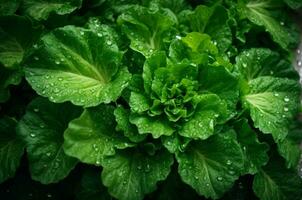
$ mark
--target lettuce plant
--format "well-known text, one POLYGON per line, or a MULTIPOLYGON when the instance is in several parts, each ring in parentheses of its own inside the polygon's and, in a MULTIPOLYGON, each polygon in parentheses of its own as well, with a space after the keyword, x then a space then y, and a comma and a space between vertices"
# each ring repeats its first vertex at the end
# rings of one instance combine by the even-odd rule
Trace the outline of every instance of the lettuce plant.
POLYGON ((94 0, 90 1, 74 0, 17 0, 13 1, 0 1, 0 112, 0 172, 1 192, 8 199, 109 199, 130 200, 153 199, 258 199, 265 200, 278 199, 299 200, 302 196, 302 181, 298 174, 301 153, 299 147, 302 140, 301 123, 297 117, 301 111, 299 76, 292 63, 293 51, 299 41, 298 27, 289 13, 302 6, 302 1, 280 0, 196 1, 174 0, 94 0), (21 187, 20 182, 28 183, 21 187))

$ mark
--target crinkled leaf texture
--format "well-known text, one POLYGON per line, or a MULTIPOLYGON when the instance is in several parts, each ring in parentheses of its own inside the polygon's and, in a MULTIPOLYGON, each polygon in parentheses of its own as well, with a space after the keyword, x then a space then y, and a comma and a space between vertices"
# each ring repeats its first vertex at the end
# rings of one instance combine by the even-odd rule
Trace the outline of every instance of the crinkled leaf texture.
POLYGON ((170 172, 170 167, 173 163, 173 158, 171 154, 164 150, 157 151, 153 156, 148 155, 134 149, 130 149, 128 150, 119 152, 115 155, 111 157, 106 158, 103 163, 102 179, 103 183, 108 189, 109 193, 116 198, 120 200, 142 200, 144 197, 144 195, 150 193, 156 189, 157 182, 165 180, 170 172))
POLYGON ((80 115, 81 109, 69 103, 59 104, 55 104, 44 98, 39 97, 39 98, 33 100, 29 105, 26 113, 18 124, 18 134, 20 134, 25 141, 32 179, 39 181, 44 184, 55 183, 65 178, 78 162, 77 160, 65 154, 63 150, 63 141, 64 143, 63 135, 64 131, 67 127, 69 121, 80 115))
POLYGON ((23 0, 21 9, 24 14, 28 15, 36 20, 46 20, 51 13, 55 13, 61 15, 68 14, 79 8, 80 8, 81 4, 82 4, 82 0, 23 0))
POLYGON ((231 188, 233 184, 239 177, 243 168, 244 158, 241 148, 235 137, 234 131, 228 131, 212 136, 204 141, 195 141, 190 143, 188 147, 184 151, 177 154, 177 160, 179 164, 178 171, 183 181, 188 184, 196 190, 198 194, 202 195, 208 198, 217 199, 221 197, 225 192, 231 188))
POLYGON ((36 92, 42 96, 48 97, 51 102, 59 102, 70 101, 75 104, 87 107, 90 106, 95 106, 101 103, 108 103, 116 100, 127 85, 130 75, 126 67, 119 66, 121 63, 122 53, 118 48, 115 41, 107 40, 107 37, 91 30, 72 26, 64 26, 66 27, 56 29, 43 37, 40 45, 36 51, 35 51, 26 62, 25 73, 26 78, 36 92))
POLYGON ((24 148, 25 144, 17 134, 15 129, 17 124, 17 121, 11 118, 5 117, 0 119, 0 183, 1 183, 5 181, 9 178, 13 177, 16 171, 19 166, 21 158, 24 152, 24 148))
POLYGON ((128 139, 124 137, 122 133, 116 131, 115 128, 116 126, 114 114, 114 106, 101 104, 97 107, 89 108, 85 110, 80 117, 70 122, 64 134, 65 141, 64 142, 64 151, 69 155, 77 158, 81 161, 89 164, 100 165, 103 161, 106 156, 115 155, 115 148, 121 149, 126 148, 132 146, 128 139))

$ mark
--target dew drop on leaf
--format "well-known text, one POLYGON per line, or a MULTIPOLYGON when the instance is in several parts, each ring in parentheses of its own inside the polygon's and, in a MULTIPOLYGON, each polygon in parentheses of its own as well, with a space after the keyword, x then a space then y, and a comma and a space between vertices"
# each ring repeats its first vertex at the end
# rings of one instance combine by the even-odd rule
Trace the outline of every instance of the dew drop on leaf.
POLYGON ((221 177, 217 177, 218 182, 219 181, 222 181, 224 179, 221 177))
POLYGON ((230 165, 232 164, 231 160, 227 160, 227 163, 225 164, 230 165))

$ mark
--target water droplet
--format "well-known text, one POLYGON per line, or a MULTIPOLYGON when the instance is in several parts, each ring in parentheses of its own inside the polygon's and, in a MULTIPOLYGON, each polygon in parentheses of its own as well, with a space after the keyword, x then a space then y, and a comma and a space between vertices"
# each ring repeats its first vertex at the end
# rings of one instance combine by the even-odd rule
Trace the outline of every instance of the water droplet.
POLYGON ((205 185, 208 187, 211 185, 208 183, 205 185))
POLYGON ((231 160, 227 160, 227 163, 225 164, 230 165, 232 164, 231 160))
POLYGON ((32 133, 30 133, 30 135, 32 138, 36 137, 36 134, 32 133))
POLYGON ((112 41, 109 40, 105 43, 108 45, 112 45, 112 41))
POLYGON ((219 114, 215 114, 214 117, 217 118, 219 117, 219 114))
POLYGON ((98 159, 96 162, 96 165, 100 165, 101 163, 98 159))
POLYGON ((247 66, 247 65, 248 64, 244 63, 242 64, 245 69, 247 66))
POLYGON ((287 117, 285 116, 287 115, 282 115, 283 118, 287 117))
POLYGON ((282 20, 280 23, 281 26, 284 26, 285 24, 282 20))
POLYGON ((284 99, 285 102, 289 102, 290 99, 286 97, 284 99))
POLYGON ((302 66, 302 62, 301 61, 297 61, 299 62, 297 63, 299 67, 302 66))
POLYGON ((39 59, 40 58, 36 56, 35 55, 34 60, 38 61, 39 59))
POLYGON ((287 112, 290 110, 286 107, 284 107, 284 111, 287 112))
POLYGON ((301 52, 301 50, 299 48, 297 51, 297 54, 300 54, 301 52))
POLYGON ((60 63, 60 61, 55 61, 55 64, 59 65, 60 63))
POLYGON ((102 34, 101 33, 97 33, 98 38, 99 37, 102 37, 102 34))
POLYGON ((64 62, 64 59, 62 58, 59 60, 62 62, 64 62))
POLYGON ((278 97, 280 95, 277 93, 275 93, 274 96, 278 97))
POLYGON ((199 127, 203 127, 203 123, 201 122, 199 122, 198 125, 199 127))
POLYGON ((39 109, 37 108, 32 109, 35 111, 33 112, 39 112, 39 109))
POLYGON ((221 177, 217 177, 218 182, 219 181, 222 181, 224 179, 221 177))
POLYGON ((198 180, 200 178, 197 176, 195 176, 195 179, 198 180))
POLYGON ((83 37, 84 33, 83 30, 82 32, 81 30, 80 35, 82 35, 83 37))
POLYGON ((235 171, 231 170, 227 172, 231 175, 234 175, 235 173, 235 171))
POLYGON ((176 34, 176 39, 180 40, 181 38, 181 36, 177 35, 176 34))
POLYGON ((49 157, 52 155, 50 154, 52 153, 48 152, 45 154, 49 157))
POLYGON ((39 47, 37 46, 39 45, 35 44, 34 43, 33 48, 37 49, 39 47))

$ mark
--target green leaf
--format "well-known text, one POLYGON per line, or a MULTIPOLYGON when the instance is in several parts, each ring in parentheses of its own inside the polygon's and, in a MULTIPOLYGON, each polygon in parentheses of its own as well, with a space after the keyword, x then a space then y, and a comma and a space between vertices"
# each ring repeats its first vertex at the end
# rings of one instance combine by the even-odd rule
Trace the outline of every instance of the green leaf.
POLYGON ((132 111, 136 113, 141 113, 148 110, 151 106, 150 105, 150 101, 147 97, 142 94, 134 92, 131 92, 131 95, 129 100, 129 104, 132 111))
POLYGON ((136 125, 140 134, 152 134, 153 138, 158 138, 163 135, 168 136, 172 135, 175 130, 174 130, 172 126, 166 118, 160 117, 152 117, 145 115, 132 114, 131 116, 130 114, 130 121, 131 123, 136 125))
POLYGON ((221 116, 225 115, 226 111, 226 105, 220 99, 217 95, 213 94, 203 94, 205 95, 200 95, 196 97, 195 98, 198 103, 197 108, 195 108, 195 112, 193 116, 186 122, 184 123, 182 127, 179 131, 178 133, 183 136, 195 139, 199 139, 204 140, 214 134, 214 129, 217 119, 220 115, 221 116))
POLYGON ((76 199, 79 200, 88 200, 86 199, 93 200, 112 200, 112 198, 107 191, 107 188, 104 187, 100 178, 101 173, 97 170, 92 170, 86 169, 83 174, 81 180, 80 186, 76 192, 76 199))
POLYGON ((302 0, 284 0, 284 1, 287 5, 293 9, 298 9, 302 7, 302 0))
POLYGON ((301 158, 301 151, 300 144, 301 146, 302 136, 301 132, 302 122, 299 120, 295 120, 291 125, 289 130, 289 134, 287 136, 283 141, 279 141, 277 144, 278 150, 279 155, 283 157, 284 158, 286 163, 286 167, 289 168, 296 169, 298 165, 301 158))
POLYGON ((16 171, 19 166, 21 158, 24 152, 24 146, 25 146, 22 140, 16 135, 16 131, 15 128, 17 124, 17 123, 14 119, 6 117, 5 117, 1 119, 0 120, 0 183, 4 182, 5 181, 9 178, 13 177, 16 171))
POLYGON ((15 13, 19 6, 21 0, 0 0, 0 15, 13 15, 15 13))
POLYGON ((141 53, 146 57, 149 57, 155 50, 159 50, 163 49, 163 43, 164 39, 168 37, 168 32, 178 23, 176 17, 172 11, 168 9, 161 8, 155 7, 152 10, 142 6, 134 5, 136 6, 130 6, 123 14, 119 16, 118 20, 118 24, 122 26, 123 31, 131 41, 130 48, 141 53))
POLYGON ((118 133, 115 129, 116 126, 114 114, 113 115, 114 110, 113 106, 102 104, 96 107, 85 109, 80 117, 70 122, 64 134, 64 150, 66 154, 77 158, 81 161, 85 163, 97 165, 101 164, 105 156, 110 156, 115 154, 115 148, 122 149, 127 147, 132 146, 125 137, 123 137, 122 133, 118 133))
POLYGON ((63 15, 68 14, 72 12, 81 7, 82 1, 83 0, 23 0, 21 10, 25 15, 28 15, 36 20, 46 20, 51 13, 55 13, 59 15, 63 15))
POLYGON ((299 76, 290 62, 282 59, 278 53, 270 50, 271 49, 257 48, 253 48, 243 52, 236 57, 236 63, 235 67, 239 72, 244 79, 249 81, 255 78, 262 76, 267 76, 284 77, 296 79, 298 80, 299 76))
POLYGON ((196 190, 198 194, 205 196, 207 198, 217 199, 221 197, 223 193, 230 189, 235 181, 239 176, 243 167, 244 161, 243 154, 240 146, 234 138, 232 130, 231 131, 215 135, 204 141, 195 141, 191 143, 185 151, 185 152, 176 154, 179 165, 178 171, 183 181, 188 184, 196 190))
POLYGON ((238 82, 238 78, 233 74, 228 71, 225 66, 221 66, 220 65, 216 66, 209 66, 201 67, 200 69, 199 82, 201 83, 201 87, 200 90, 204 90, 213 93, 217 94, 222 100, 225 100, 228 105, 228 107, 229 111, 234 112, 236 105, 238 101, 239 93, 238 82), (224 84, 227 82, 229 84, 224 84))
POLYGON ((193 13, 189 16, 189 21, 191 28, 193 31, 197 31, 201 33, 205 33, 211 36, 212 40, 216 42, 215 43, 220 51, 225 52, 230 46, 232 42, 232 35, 231 30, 228 24, 228 13, 226 9, 222 6, 220 5, 215 5, 211 7, 209 7, 202 5, 198 5, 200 6, 197 6, 193 13))
POLYGON ((144 84, 144 88, 146 93, 149 94, 151 93, 152 83, 152 82, 154 78, 154 74, 156 70, 157 69, 161 67, 166 67, 167 63, 166 64, 167 58, 165 52, 161 51, 157 52, 156 52, 153 54, 148 58, 146 60, 144 64, 142 78, 143 76, 144 84))
POLYGON ((59 102, 70 101, 76 105, 87 106, 95 106, 101 103, 108 103, 117 99, 121 94, 123 90, 127 85, 130 78, 130 75, 126 67, 120 67, 122 55, 114 41, 108 40, 104 33, 99 35, 92 31, 87 29, 70 26, 56 29, 43 37, 40 46, 26 62, 25 75, 27 80, 39 95, 47 97, 54 102, 59 102))
POLYGON ((284 140, 277 143, 278 149, 279 154, 285 159, 287 168, 291 168, 296 169, 299 163, 301 155, 300 145, 300 141, 297 142, 289 137, 288 137, 284 139, 284 140))
POLYGON ((144 195, 150 193, 156 189, 157 182, 165 180, 170 172, 170 167, 173 163, 173 158, 171 154, 166 151, 159 151, 153 156, 146 155, 138 151, 129 149, 131 150, 120 152, 114 156, 106 158, 103 164, 102 178, 103 184, 107 187, 110 194, 116 198, 120 200, 142 200, 144 197, 144 195))
POLYGON ((0 72, 1 70, 0 77, 0 103, 2 103, 8 100, 10 96, 9 87, 11 85, 17 85, 21 82, 22 76, 23 75, 20 69, 10 69, 3 67, 0 63, 0 72))
POLYGON ((247 121, 248 120, 242 120, 236 124, 237 139, 243 150, 243 152, 245 156, 245 161, 243 174, 256 174, 259 170, 263 166, 267 163, 269 158, 268 157, 267 152, 269 148, 269 147, 266 143, 262 143, 258 140, 256 132, 252 130, 247 121))
POLYGON ((275 141, 283 140, 286 136, 288 132, 289 123, 293 120, 293 116, 296 115, 299 108, 299 101, 300 87, 298 82, 291 80, 283 78, 267 77, 261 77, 254 79, 249 82, 250 90, 249 94, 244 95, 242 99, 244 106, 248 108, 250 112, 255 127, 260 129, 263 133, 268 134, 272 134, 275 141))
POLYGON ((260 199, 265 200, 270 200, 274 199, 283 200, 300 200, 302 196, 302 181, 295 170, 290 169, 286 169, 285 164, 284 166, 284 161, 277 157, 272 157, 268 165, 263 168, 259 173, 255 175, 253 183, 253 189, 255 193, 260 199))
POLYGON ((39 27, 33 27, 32 22, 28 19, 24 17, 18 16, 2 16, 0 19, 0 61, 5 67, 10 68, 15 68, 22 62, 24 57, 28 54, 28 50, 32 47, 33 43, 37 40, 39 36, 41 31, 39 27))
POLYGON ((139 134, 137 129, 135 125, 131 124, 129 120, 130 116, 130 110, 128 110, 122 107, 122 106, 118 106, 114 111, 115 118, 117 123, 116 130, 119 131, 123 131, 124 135, 129 138, 130 141, 135 142, 139 142, 145 139, 146 135, 143 135, 139 134))
POLYGON ((266 0, 259 1, 251 0, 245 1, 247 0, 239 0, 238 9, 241 16, 249 19, 253 23, 259 26, 264 27, 267 32, 271 35, 273 40, 280 45, 283 49, 287 49, 292 46, 297 44, 299 40, 299 36, 298 31, 290 27, 292 26, 292 22, 284 21, 279 22, 285 18, 285 15, 278 18, 276 16, 276 12, 280 15, 284 13, 283 8, 278 1, 266 0))
POLYGON ((30 169, 32 179, 40 182, 44 184, 55 183, 65 178, 75 166, 77 164, 77 160, 66 155, 63 150, 63 134, 70 120, 74 119, 76 117, 81 113, 81 109, 76 107, 69 103, 61 104, 54 104, 43 98, 37 98, 28 105, 27 111, 19 123, 18 128, 18 132, 22 137, 26 143, 26 146, 30 169), (63 113, 68 113, 68 115, 62 114, 63 113))

